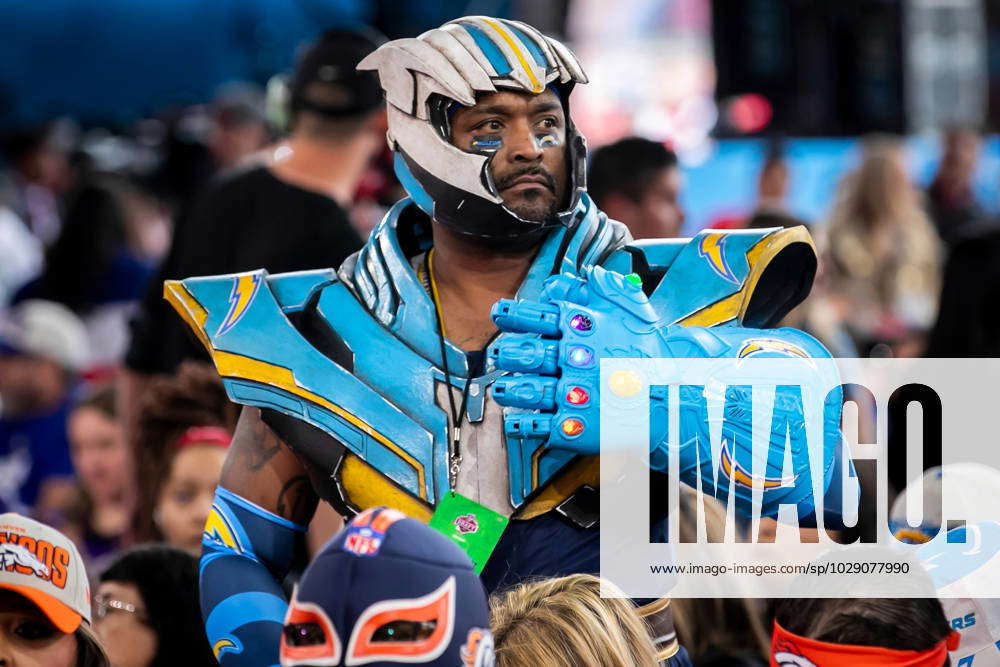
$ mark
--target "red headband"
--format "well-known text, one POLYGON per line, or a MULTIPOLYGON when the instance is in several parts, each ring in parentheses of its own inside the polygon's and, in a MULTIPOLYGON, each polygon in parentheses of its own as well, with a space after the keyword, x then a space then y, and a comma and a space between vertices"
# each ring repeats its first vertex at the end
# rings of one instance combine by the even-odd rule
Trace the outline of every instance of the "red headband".
POLYGON ((212 445, 227 448, 231 445, 231 435, 226 429, 216 426, 192 426, 185 430, 178 439, 176 446, 178 450, 193 445, 212 445))
POLYGON ((890 665, 898 667, 942 667, 949 652, 959 648, 960 634, 953 631, 933 647, 924 651, 886 649, 888 648, 830 643, 802 637, 787 631, 775 621, 771 647, 770 667, 854 667, 858 665, 873 666, 890 665))

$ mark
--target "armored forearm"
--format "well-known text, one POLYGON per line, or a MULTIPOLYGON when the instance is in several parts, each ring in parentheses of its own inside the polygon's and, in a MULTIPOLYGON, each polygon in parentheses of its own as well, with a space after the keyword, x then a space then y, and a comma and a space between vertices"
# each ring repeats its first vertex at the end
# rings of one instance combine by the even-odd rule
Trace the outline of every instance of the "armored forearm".
POLYGON ((205 528, 200 576, 201 603, 207 636, 217 660, 225 667, 258 667, 278 664, 278 647, 287 605, 280 583, 288 571, 293 559, 297 533, 303 533, 306 528, 278 516, 219 486, 205 528))

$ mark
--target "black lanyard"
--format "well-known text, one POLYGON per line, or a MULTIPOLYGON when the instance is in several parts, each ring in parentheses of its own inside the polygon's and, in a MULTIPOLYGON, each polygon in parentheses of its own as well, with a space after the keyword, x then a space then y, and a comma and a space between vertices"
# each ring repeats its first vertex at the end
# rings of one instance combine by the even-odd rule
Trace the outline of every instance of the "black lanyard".
POLYGON ((442 362, 452 421, 449 455, 449 479, 451 490, 457 485, 457 477, 461 467, 461 424, 465 417, 467 410, 469 390, 472 382, 471 368, 463 388, 461 402, 457 409, 452 389, 451 375, 448 363, 442 314, 432 267, 432 258, 434 250, 433 247, 427 254, 426 264, 435 310, 438 337, 442 362))

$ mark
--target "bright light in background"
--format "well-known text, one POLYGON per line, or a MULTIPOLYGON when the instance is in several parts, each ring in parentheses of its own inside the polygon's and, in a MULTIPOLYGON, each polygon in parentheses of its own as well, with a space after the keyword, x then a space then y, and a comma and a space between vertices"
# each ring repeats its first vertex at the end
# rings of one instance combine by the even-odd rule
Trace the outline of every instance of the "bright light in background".
POLYGON ((609 13, 606 0, 576 0, 571 7, 569 28, 572 45, 584 66, 591 82, 574 90, 574 119, 592 146, 603 145, 629 135, 637 135, 667 143, 687 162, 710 153, 709 133, 716 124, 717 112, 714 100, 715 72, 712 55, 709 0, 620 0, 615 2, 614 11, 609 13))
POLYGON ((745 94, 737 97, 729 102, 726 112, 726 119, 733 128, 740 132, 748 134, 758 132, 766 128, 769 124, 773 117, 773 107, 767 98, 758 94, 745 94))

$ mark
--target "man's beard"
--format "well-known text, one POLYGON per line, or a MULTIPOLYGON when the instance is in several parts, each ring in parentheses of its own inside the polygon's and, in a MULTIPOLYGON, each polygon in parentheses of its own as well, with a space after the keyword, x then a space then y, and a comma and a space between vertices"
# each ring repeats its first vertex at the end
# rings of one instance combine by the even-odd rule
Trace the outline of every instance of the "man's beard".
MULTIPOLYGON (((555 218, 559 210, 559 196, 549 198, 530 190, 529 195, 522 198, 517 202, 504 204, 507 208, 523 220, 534 222, 545 222, 555 218)), ((496 183, 496 188, 501 193, 518 179, 525 176, 539 176, 545 180, 545 184, 550 194, 556 194, 556 185, 555 180, 548 171, 540 167, 532 167, 515 172, 504 177, 496 183)))

